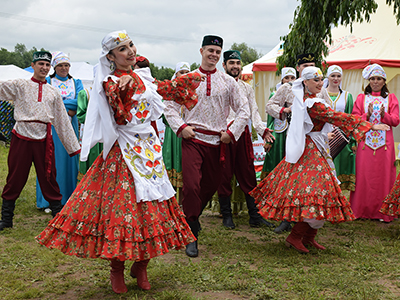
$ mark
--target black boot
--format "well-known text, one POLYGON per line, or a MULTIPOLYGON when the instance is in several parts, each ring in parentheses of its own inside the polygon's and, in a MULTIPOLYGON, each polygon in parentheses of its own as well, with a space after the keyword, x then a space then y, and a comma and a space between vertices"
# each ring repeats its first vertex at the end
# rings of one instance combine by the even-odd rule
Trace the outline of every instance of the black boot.
POLYGON ((59 213, 62 210, 63 206, 61 205, 61 201, 50 201, 49 203, 49 207, 51 210, 52 217, 54 218, 58 212, 59 213))
MULTIPOLYGON (((186 254, 190 257, 197 257, 198 255, 198 242, 197 240, 193 242, 186 245, 186 254)), ((189 225, 194 236, 198 239, 199 226, 200 224, 198 220, 194 221, 187 221, 188 225, 189 225)))
POLYGON ((290 222, 289 222, 285 220, 281 222, 279 226, 274 229, 274 232, 279 234, 284 232, 285 231, 291 231, 291 227, 292 229, 290 222))
POLYGON ((0 224, 0 231, 4 229, 5 228, 12 228, 13 226, 13 220, 15 205, 15 201, 4 200, 3 198, 2 207, 1 217, 0 224))
POLYGON ((260 215, 257 207, 255 203, 255 199, 249 195, 245 193, 246 202, 250 219, 249 218, 249 223, 251 227, 259 227, 261 226, 274 227, 273 223, 268 222, 260 215))
POLYGON ((234 229, 235 227, 235 225, 232 218, 232 213, 230 197, 219 197, 220 210, 223 218, 223 226, 227 227, 225 228, 234 229))

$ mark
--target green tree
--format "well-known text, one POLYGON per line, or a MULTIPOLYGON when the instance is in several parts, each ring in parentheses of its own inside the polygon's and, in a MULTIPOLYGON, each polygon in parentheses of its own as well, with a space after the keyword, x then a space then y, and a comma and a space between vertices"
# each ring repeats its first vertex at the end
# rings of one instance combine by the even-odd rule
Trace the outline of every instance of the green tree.
POLYGON ((199 68, 200 66, 201 65, 195 62, 193 62, 190 66, 190 70, 192 71, 199 68))
MULTIPOLYGON (((21 68, 25 68, 30 66, 32 61, 32 57, 34 52, 38 50, 35 46, 31 50, 27 50, 26 46, 23 44, 18 43, 15 47, 13 52, 11 52, 4 48, 1 48, 0 53, 0 64, 3 65, 9 65, 11 64, 17 66, 21 68)), ((40 51, 44 51, 43 47, 40 51)))
POLYGON ((248 46, 245 42, 238 44, 237 43, 233 43, 230 49, 231 50, 236 50, 240 52, 243 65, 246 65, 253 62, 262 56, 262 54, 261 52, 257 52, 257 50, 248 46))
MULTIPOLYGON (((303 53, 313 52, 319 62, 317 65, 321 66, 322 59, 328 55, 328 46, 332 41, 332 37, 331 30, 333 26, 343 25, 352 27, 353 22, 361 22, 370 20, 370 14, 375 13, 378 6, 375 0, 303 0, 299 6, 295 9, 293 22, 289 27, 290 33, 280 39, 284 41, 284 51, 282 55, 277 58, 278 72, 285 66, 296 66, 296 55, 303 53)), ((400 21, 400 0, 385 0, 388 5, 393 5, 398 25, 400 21)))

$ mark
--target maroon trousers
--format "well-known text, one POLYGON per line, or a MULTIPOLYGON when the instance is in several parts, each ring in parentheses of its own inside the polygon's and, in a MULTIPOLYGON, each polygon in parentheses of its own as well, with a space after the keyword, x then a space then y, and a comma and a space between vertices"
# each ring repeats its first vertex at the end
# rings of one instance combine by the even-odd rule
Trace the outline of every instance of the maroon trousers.
POLYGON ((46 141, 28 141, 20 138, 13 134, 12 135, 8 158, 8 170, 9 170, 6 183, 2 193, 2 199, 9 201, 15 201, 19 196, 27 181, 32 163, 34 163, 36 172, 42 191, 44 197, 48 202, 53 201, 61 201, 62 197, 56 178, 55 159, 53 154, 52 158, 50 179, 48 181, 46 177, 45 164, 46 141))
POLYGON ((191 222, 197 220, 205 206, 217 190, 222 178, 222 167, 219 160, 220 158, 220 148, 207 146, 193 141, 190 139, 182 139, 182 167, 183 187, 182 191, 183 195, 182 205, 187 221, 191 222))
POLYGON ((240 187, 243 192, 247 194, 256 187, 257 184, 254 166, 254 159, 250 158, 248 145, 250 143, 252 151, 252 145, 251 136, 249 130, 245 130, 242 134, 237 143, 227 145, 226 150, 226 160, 225 167, 223 170, 222 181, 218 189, 218 197, 229 197, 232 193, 231 180, 234 173, 235 175, 240 187))

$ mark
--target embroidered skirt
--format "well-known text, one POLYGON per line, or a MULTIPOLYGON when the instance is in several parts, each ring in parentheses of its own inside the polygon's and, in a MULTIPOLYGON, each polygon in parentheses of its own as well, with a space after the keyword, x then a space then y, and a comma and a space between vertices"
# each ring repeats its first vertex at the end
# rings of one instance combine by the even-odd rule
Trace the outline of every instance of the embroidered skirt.
POLYGON ((389 216, 393 216, 398 217, 400 214, 400 172, 390 192, 386 197, 383 202, 382 206, 380 210, 381 213, 389 216))
POLYGON ((195 239, 175 198, 163 201, 156 200, 137 203, 135 193, 133 178, 122 156, 120 146, 116 142, 105 160, 100 155, 78 185, 71 197, 63 209, 36 238, 39 243, 49 248, 59 249, 65 254, 85 258, 95 258, 139 261, 162 255, 173 249, 180 249, 195 239))
POLYGON ((284 220, 299 222, 304 220, 304 218, 331 221, 329 222, 336 223, 354 220, 354 216, 351 209, 350 204, 343 194, 335 179, 327 162, 309 136, 307 136, 305 149, 303 154, 297 163, 292 164, 282 160, 278 165, 250 194, 255 198, 261 215, 265 218, 279 221, 284 220))

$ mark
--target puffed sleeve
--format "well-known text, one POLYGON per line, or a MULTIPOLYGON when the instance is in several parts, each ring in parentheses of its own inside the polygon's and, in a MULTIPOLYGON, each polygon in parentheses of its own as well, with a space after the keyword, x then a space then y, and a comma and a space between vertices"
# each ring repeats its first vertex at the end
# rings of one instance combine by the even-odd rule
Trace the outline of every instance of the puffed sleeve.
POLYGON ((198 98, 196 93, 196 89, 199 85, 201 80, 201 75, 195 72, 183 75, 172 80, 159 81, 155 81, 158 87, 157 92, 162 96, 164 100, 173 101, 181 105, 184 105, 189 111, 197 104, 198 98))

